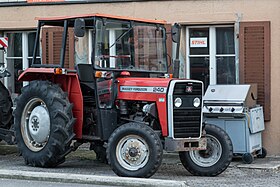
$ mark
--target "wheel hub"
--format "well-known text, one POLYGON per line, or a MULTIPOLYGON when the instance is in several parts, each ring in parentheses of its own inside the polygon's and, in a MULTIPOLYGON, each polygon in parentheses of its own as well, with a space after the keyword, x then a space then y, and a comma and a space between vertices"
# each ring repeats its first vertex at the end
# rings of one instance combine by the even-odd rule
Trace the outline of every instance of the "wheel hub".
POLYGON ((210 158, 214 153, 215 148, 211 143, 210 145, 209 140, 207 144, 207 149, 205 150, 201 150, 199 151, 199 155, 204 158, 210 158))
POLYGON ((222 153, 222 147, 218 139, 211 135, 206 135, 207 137, 207 148, 206 150, 198 151, 190 151, 189 153, 192 160, 198 165, 202 167, 208 167, 212 166, 218 162, 221 157, 222 153))
POLYGON ((29 133, 33 140, 38 143, 42 143, 46 142, 49 136, 50 128, 50 121, 49 114, 46 108, 42 106, 36 106, 32 111, 29 118, 28 127, 29 133))
POLYGON ((128 153, 130 157, 135 157, 139 154, 137 153, 141 154, 138 150, 137 148, 133 147, 129 149, 128 153))
POLYGON ((123 138, 120 141, 117 146, 116 150, 117 158, 120 164, 125 168, 129 170, 134 171, 139 169, 145 166, 148 161, 149 157, 149 149, 147 144, 141 137, 134 135, 130 135, 123 138))
POLYGON ((39 127, 39 120, 37 116, 33 116, 31 119, 32 126, 31 124, 31 126, 33 131, 38 131, 39 127))

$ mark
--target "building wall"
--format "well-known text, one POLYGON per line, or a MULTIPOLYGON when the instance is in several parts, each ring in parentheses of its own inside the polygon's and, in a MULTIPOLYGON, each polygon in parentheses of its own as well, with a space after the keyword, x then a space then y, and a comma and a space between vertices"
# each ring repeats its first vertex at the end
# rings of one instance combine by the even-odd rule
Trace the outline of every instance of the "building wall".
POLYGON ((101 3, 58 5, 22 6, 0 7, 1 16, 0 19, 0 30, 13 30, 35 28, 37 24, 33 17, 63 16, 66 15, 75 15, 93 13, 102 13, 151 19, 163 19, 170 23, 178 22, 187 24, 190 23, 208 23, 235 22, 237 19, 236 13, 242 15, 241 21, 271 21, 271 104, 271 121, 266 123, 266 129, 263 140, 264 146, 268 151, 270 155, 280 155, 280 123, 280 106, 278 101, 280 97, 280 84, 277 83, 280 79, 280 62, 280 34, 279 36, 280 28, 280 0, 237 0, 233 1, 229 0, 194 0, 196 1, 187 0, 183 1, 179 0, 177 1, 152 1, 134 2, 112 3, 101 3))

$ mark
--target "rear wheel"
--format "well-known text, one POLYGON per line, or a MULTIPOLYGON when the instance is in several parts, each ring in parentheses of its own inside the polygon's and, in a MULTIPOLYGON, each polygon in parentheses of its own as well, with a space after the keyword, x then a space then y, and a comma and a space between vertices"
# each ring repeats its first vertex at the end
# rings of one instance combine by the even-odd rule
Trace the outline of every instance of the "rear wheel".
POLYGON ((9 129, 11 126, 13 122, 12 109, 12 101, 8 91, 4 85, 0 82, 0 128, 2 128, 9 129))
POLYGON ((73 125, 75 121, 72 114, 72 107, 66 95, 60 87, 47 81, 32 81, 30 84, 22 89, 22 94, 17 98, 15 113, 15 127, 17 143, 19 149, 28 165, 43 167, 53 167, 65 161, 65 156, 71 151, 70 145, 71 141, 74 137, 73 129, 73 125))
POLYGON ((229 165, 232 159, 233 153, 233 149, 231 141, 229 137, 225 131, 220 128, 216 126, 207 124, 205 127, 206 132, 207 144, 207 150, 201 150, 185 152, 179 152, 180 159, 183 165, 188 171, 194 175, 201 176, 214 176, 218 175, 224 171, 229 165))
POLYGON ((161 141, 157 134, 155 133, 153 129, 143 124, 135 123, 128 123, 121 126, 114 131, 109 140, 107 150, 107 158, 110 165, 113 170, 116 174, 120 176, 131 177, 149 177, 153 175, 158 169, 162 161, 163 150, 161 141))

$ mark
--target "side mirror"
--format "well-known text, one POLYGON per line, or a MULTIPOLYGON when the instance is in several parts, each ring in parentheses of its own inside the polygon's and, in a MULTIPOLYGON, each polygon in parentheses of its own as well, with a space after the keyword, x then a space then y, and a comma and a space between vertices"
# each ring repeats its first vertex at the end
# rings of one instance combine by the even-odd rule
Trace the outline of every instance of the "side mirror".
POLYGON ((178 43, 180 42, 181 26, 181 25, 177 23, 175 23, 172 27, 171 29, 172 39, 173 42, 178 43))
POLYGON ((78 18, 76 20, 75 18, 74 26, 74 30, 75 36, 79 37, 83 37, 85 34, 85 23, 84 19, 78 18))

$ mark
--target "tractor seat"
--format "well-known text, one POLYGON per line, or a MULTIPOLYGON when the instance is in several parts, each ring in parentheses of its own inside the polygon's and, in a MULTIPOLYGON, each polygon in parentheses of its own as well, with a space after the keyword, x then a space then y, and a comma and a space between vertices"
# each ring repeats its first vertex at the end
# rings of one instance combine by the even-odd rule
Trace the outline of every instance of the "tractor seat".
POLYGON ((95 94, 94 73, 93 69, 91 65, 92 64, 77 64, 75 67, 76 70, 80 81, 81 90, 83 94, 84 104, 86 105, 95 106, 95 94))
POLYGON ((77 72, 81 85, 84 85, 92 90, 96 89, 95 88, 94 83, 94 72, 91 64, 83 64, 79 63, 81 64, 77 64, 75 68, 77 71, 77 72))

